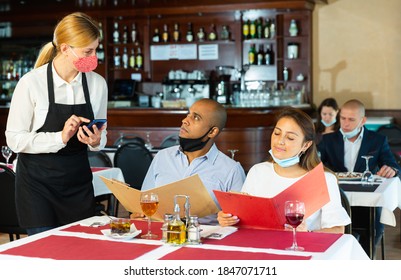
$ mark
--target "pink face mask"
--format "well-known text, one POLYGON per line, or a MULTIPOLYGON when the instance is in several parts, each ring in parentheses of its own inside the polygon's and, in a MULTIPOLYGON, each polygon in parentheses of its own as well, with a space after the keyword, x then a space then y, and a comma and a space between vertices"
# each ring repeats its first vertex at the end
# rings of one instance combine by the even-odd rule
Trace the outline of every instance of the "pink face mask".
POLYGON ((96 55, 92 56, 79 58, 73 50, 71 47, 71 50, 73 53, 78 59, 78 60, 72 62, 78 71, 83 72, 89 72, 95 70, 98 64, 98 59, 96 55))

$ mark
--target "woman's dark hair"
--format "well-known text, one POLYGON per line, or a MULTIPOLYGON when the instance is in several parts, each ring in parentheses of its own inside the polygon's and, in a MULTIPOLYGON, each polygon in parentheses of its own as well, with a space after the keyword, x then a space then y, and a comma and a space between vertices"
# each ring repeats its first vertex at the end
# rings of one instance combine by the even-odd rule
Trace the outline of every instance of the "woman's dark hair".
MULTIPOLYGON (((317 113, 317 114, 316 133, 321 133, 325 131, 325 127, 321 122, 321 113, 322 109, 324 106, 333 108, 334 110, 338 112, 339 111, 339 107, 335 99, 333 98, 328 98, 324 100, 323 100, 318 108, 317 113)), ((335 131, 339 130, 340 126, 339 115, 338 113, 336 117, 336 122, 334 125, 334 131, 335 131)))
POLYGON ((290 107, 287 107, 278 113, 276 123, 283 118, 288 118, 294 120, 301 129, 305 137, 304 139, 304 143, 311 141, 312 143, 310 147, 300 156, 300 166, 304 169, 308 171, 312 170, 315 167, 321 162, 319 157, 317 153, 317 149, 315 140, 316 138, 316 134, 314 124, 312 118, 307 114, 301 110, 290 107))

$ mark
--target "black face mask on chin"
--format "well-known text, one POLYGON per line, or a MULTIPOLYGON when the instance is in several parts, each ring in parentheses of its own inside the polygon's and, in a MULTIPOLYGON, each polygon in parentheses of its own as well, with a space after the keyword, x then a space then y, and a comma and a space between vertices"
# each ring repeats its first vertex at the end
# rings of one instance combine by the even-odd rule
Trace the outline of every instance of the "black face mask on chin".
POLYGON ((202 140, 206 135, 210 133, 210 131, 215 127, 211 127, 204 135, 199 138, 193 139, 179 137, 179 142, 182 150, 188 152, 192 152, 197 151, 203 148, 207 143, 210 139, 208 136, 207 140, 202 142, 202 140))

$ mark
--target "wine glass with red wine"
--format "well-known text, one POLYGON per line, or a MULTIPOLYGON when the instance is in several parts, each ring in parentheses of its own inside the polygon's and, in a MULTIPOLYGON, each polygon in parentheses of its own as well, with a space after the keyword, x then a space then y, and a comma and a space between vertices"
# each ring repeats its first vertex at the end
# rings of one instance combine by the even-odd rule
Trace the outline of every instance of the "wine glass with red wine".
POLYGON ((292 226, 293 232, 293 243, 291 247, 286 248, 286 250, 301 251, 305 250, 303 249, 305 248, 297 246, 296 235, 296 229, 302 222, 304 217, 305 211, 305 206, 303 202, 295 200, 290 200, 292 201, 286 201, 285 204, 285 216, 288 224, 292 226))

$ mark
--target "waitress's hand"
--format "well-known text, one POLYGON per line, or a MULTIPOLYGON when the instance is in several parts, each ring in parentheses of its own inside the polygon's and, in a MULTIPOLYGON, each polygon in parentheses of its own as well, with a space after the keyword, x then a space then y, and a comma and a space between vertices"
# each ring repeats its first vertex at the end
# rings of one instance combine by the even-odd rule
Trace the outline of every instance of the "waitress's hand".
POLYGON ((96 147, 96 146, 100 145, 101 135, 102 130, 104 130, 106 126, 104 124, 99 130, 96 125, 93 125, 92 130, 93 128, 93 132, 85 125, 81 126, 80 125, 77 136, 79 141, 92 147, 96 147))
POLYGON ((90 120, 86 118, 83 117, 79 117, 75 115, 71 115, 71 117, 67 119, 67 120, 64 125, 62 132, 62 140, 64 144, 68 144, 67 143, 74 135, 79 130, 80 126, 83 122, 90 122, 90 120))
POLYGON ((217 217, 217 219, 220 225, 223 226, 231 226, 236 224, 239 222, 239 218, 236 216, 231 215, 233 214, 227 213, 222 212, 224 211, 219 211, 217 217))

